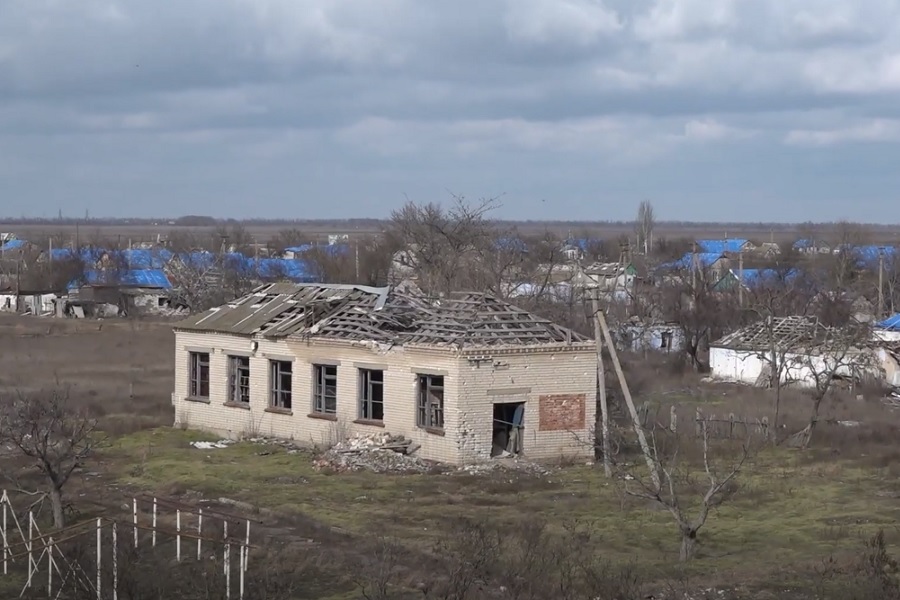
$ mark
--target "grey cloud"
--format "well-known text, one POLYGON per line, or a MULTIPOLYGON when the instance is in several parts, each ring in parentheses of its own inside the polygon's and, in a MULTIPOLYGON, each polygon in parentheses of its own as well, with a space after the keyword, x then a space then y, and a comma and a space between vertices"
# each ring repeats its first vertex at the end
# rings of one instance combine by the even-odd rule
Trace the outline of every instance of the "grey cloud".
MULTIPOLYGON (((210 212, 239 213, 246 197, 268 198, 273 211, 300 209, 295 198, 310 198, 310 209, 324 216, 339 205, 329 198, 362 198, 348 211, 382 213, 410 191, 440 197, 446 188, 475 195, 507 191, 536 216, 548 209, 539 196, 566 197, 555 204, 586 218, 596 214, 589 198, 613 194, 625 200, 656 196, 662 214, 687 207, 702 219, 709 204, 741 187, 741 196, 780 207, 788 199, 806 203, 843 187, 815 176, 815 164, 853 164, 869 143, 898 159, 896 91, 900 91, 900 4, 886 0, 720 0, 511 0, 429 3, 414 1, 183 0, 177 6, 131 0, 87 0, 73 4, 41 0, 10 0, 0 4, 0 170, 13 194, 12 212, 69 201, 94 204, 93 213, 122 211, 121 197, 134 198, 136 212, 180 212, 187 202, 209 203, 210 212), (810 166, 787 171, 784 163, 810 166)), ((885 200, 900 176, 878 174, 885 200)), ((628 201, 612 203, 610 219, 630 216, 628 201)))

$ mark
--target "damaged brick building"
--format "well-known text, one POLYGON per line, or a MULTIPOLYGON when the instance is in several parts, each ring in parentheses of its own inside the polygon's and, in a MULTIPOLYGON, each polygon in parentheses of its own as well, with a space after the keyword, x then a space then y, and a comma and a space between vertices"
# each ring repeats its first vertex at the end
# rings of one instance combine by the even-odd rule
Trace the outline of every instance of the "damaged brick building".
POLYGON ((247 296, 192 317, 175 326, 176 350, 175 404, 176 425, 209 431, 232 438, 270 436, 317 444, 331 444, 350 434, 388 431, 414 441, 420 458, 457 464, 520 453, 530 458, 594 455, 591 442, 596 406, 596 351, 592 340, 483 293, 458 293, 439 300, 396 289, 345 285, 275 283, 261 286, 247 296))

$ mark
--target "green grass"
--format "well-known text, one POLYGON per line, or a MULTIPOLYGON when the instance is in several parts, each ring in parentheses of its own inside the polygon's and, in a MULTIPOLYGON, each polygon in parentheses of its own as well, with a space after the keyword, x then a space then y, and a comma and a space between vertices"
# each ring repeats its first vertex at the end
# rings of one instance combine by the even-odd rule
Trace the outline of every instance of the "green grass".
MULTIPOLYGON (((309 454, 289 454, 279 447, 244 444, 206 451, 190 447, 188 442, 205 438, 201 433, 159 428, 121 438, 104 454, 120 483, 149 492, 165 494, 194 490, 209 498, 225 496, 288 515, 300 515, 358 534, 389 533, 407 543, 429 545, 448 532, 453 517, 482 517, 505 524, 538 517, 557 529, 574 520, 591 521, 598 534, 598 549, 611 560, 637 563, 653 572, 665 573, 676 560, 679 540, 670 515, 649 502, 631 498, 624 502, 620 483, 607 481, 599 470, 585 465, 566 468, 544 478, 523 478, 514 474, 468 475, 382 475, 370 473, 327 474, 314 471, 309 454)), ((883 527, 890 542, 896 542, 900 504, 875 492, 900 485, 886 482, 882 470, 835 459, 807 464, 796 452, 768 449, 749 465, 741 478, 743 489, 731 502, 712 514, 700 534, 700 558, 690 566, 694 572, 772 572, 785 566, 821 560, 833 552, 856 551, 862 539, 883 527)))

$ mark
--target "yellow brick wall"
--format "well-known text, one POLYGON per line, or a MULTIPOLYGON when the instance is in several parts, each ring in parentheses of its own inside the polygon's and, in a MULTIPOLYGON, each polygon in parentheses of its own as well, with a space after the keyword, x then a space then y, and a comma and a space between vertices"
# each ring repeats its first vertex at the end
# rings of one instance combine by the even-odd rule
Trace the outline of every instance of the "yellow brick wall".
POLYGON ((507 365, 474 364, 453 351, 404 348, 386 349, 373 345, 318 341, 258 340, 258 347, 250 359, 251 396, 249 409, 225 406, 227 391, 227 359, 229 352, 250 353, 250 338, 212 333, 176 332, 175 388, 172 397, 177 425, 208 431, 230 438, 262 436, 291 439, 304 443, 328 445, 353 433, 387 432, 406 437, 421 445, 417 457, 456 464, 490 457, 494 402, 511 400, 491 393, 510 388, 531 388, 526 398, 525 451, 530 458, 554 458, 563 455, 591 455, 590 449, 575 440, 571 432, 538 432, 538 395, 586 393, 586 430, 575 433, 586 439, 595 415, 595 354, 585 350, 538 354, 511 354, 494 358, 507 365), (445 372, 445 435, 441 436, 416 427, 417 372, 445 372), (384 365, 384 427, 355 423, 358 417, 358 367, 384 365), (337 368, 338 399, 336 421, 308 417, 312 411, 313 365, 316 360, 341 361, 337 368), (269 358, 293 357, 292 415, 267 412, 269 397, 269 358), (189 348, 210 349, 210 403, 186 400, 189 383, 189 348))
POLYGON ((525 402, 523 452, 528 458, 547 459, 563 457, 591 457, 593 452, 591 436, 596 416, 596 352, 587 345, 552 352, 534 352, 510 354, 484 353, 491 356, 491 361, 472 363, 464 358, 461 377, 462 395, 459 402, 466 408, 460 411, 459 421, 465 426, 466 435, 459 434, 459 440, 465 440, 460 449, 462 461, 483 459, 490 455, 493 430, 493 404, 500 402, 525 402), (539 396, 562 394, 585 394, 585 416, 583 429, 571 431, 539 431, 539 396))
POLYGON ((177 425, 214 432, 232 438, 267 436, 296 440, 300 442, 327 445, 356 432, 385 432, 406 437, 421 445, 416 455, 426 459, 458 463, 455 443, 448 433, 457 429, 453 400, 457 396, 459 358, 452 353, 396 348, 390 350, 338 343, 258 340, 258 349, 250 359, 251 397, 249 409, 225 406, 227 390, 227 357, 229 351, 249 352, 250 338, 218 334, 176 332, 176 369, 174 401, 177 425), (429 433, 416 426, 417 379, 415 369, 445 372, 445 437, 429 433), (358 369, 360 365, 384 365, 384 427, 353 423, 358 417, 358 369), (313 364, 318 360, 341 361, 337 368, 337 421, 311 418, 313 393, 313 364), (292 385, 292 415, 267 412, 269 388, 268 357, 294 357, 292 385), (210 360, 210 404, 186 400, 189 382, 188 348, 213 348, 210 360))

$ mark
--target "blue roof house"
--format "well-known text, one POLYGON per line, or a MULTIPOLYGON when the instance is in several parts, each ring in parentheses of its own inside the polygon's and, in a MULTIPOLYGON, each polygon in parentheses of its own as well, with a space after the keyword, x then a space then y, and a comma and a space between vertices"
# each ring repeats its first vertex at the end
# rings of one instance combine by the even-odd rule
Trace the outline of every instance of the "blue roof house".
POLYGON ((748 240, 740 238, 727 238, 723 239, 708 239, 696 241, 698 251, 702 253, 718 254, 720 255, 728 253, 735 254, 748 251, 753 250, 753 246, 748 240))

